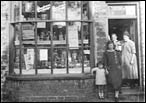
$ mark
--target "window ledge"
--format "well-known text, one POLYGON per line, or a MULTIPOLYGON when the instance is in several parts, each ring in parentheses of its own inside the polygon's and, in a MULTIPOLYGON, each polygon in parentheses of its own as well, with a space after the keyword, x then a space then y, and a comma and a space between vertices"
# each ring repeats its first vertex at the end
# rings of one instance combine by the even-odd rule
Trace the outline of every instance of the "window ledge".
POLYGON ((5 78, 8 80, 12 80, 27 81, 32 81, 47 80, 76 80, 83 79, 81 80, 86 79, 92 79, 95 77, 93 75, 89 74, 55 74, 51 75, 10 75, 5 78))

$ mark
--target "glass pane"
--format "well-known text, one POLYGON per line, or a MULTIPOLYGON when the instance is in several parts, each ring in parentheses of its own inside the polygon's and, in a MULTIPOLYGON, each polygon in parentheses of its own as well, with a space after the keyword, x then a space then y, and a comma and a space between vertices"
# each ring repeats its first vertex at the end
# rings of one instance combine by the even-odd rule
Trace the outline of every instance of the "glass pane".
POLYGON ((38 49, 37 56, 37 64, 38 74, 50 74, 51 72, 51 48, 47 49, 38 49))
POLYGON ((19 46, 20 44, 20 33, 21 35, 20 28, 20 24, 16 24, 14 25, 14 29, 15 41, 14 42, 15 46, 19 46))
POLYGON ((14 73, 16 74, 20 74, 20 67, 19 63, 20 59, 19 60, 20 54, 20 49, 15 49, 15 54, 14 58, 15 56, 14 63, 14 73))
POLYGON ((53 45, 56 46, 66 46, 66 23, 64 22, 54 22, 53 25, 53 45))
POLYGON ((69 47, 77 48, 81 46, 81 23, 79 22, 69 22, 68 29, 68 35, 69 47))
POLYGON ((77 48, 70 48, 69 51, 68 57, 69 69, 69 73, 82 73, 82 52, 81 48, 75 49, 77 48))
POLYGON ((13 7, 14 5, 14 21, 19 21, 20 19, 20 1, 18 2, 19 1, 14 1, 13 5, 14 3, 13 7))
POLYGON ((28 45, 34 45, 35 41, 35 28, 34 23, 22 23, 22 36, 23 44, 28 45))
POLYGON ((51 6, 50 1, 37 1, 37 20, 50 20, 50 10, 51 6))
POLYGON ((52 19, 55 20, 65 20, 66 19, 66 15, 64 14, 66 14, 65 5, 65 1, 53 1, 52 4, 52 19))
POLYGON ((84 72, 86 73, 90 73, 90 48, 85 46, 84 49, 83 53, 84 51, 84 72))
POLYGON ((37 25, 37 44, 43 46, 49 46, 47 45, 51 46, 51 28, 50 30, 51 26, 51 23, 45 22, 38 22, 37 25))
POLYGON ((88 1, 83 1, 83 8, 82 15, 83 19, 82 17, 83 20, 88 20, 89 18, 89 14, 88 5, 88 1))
POLYGON ((53 73, 55 74, 66 73, 67 65, 67 59, 66 48, 54 48, 53 51, 53 73))
POLYGON ((89 23, 83 23, 83 44, 86 45, 90 46, 90 27, 89 23))
POLYGON ((35 20, 35 1, 22 1, 22 18, 21 16, 22 20, 35 20))
POLYGON ((81 1, 68 1, 68 11, 67 9, 68 13, 67 11, 68 16, 68 20, 81 20, 81 1))
POLYGON ((22 50, 22 55, 21 56, 22 60, 21 58, 22 68, 22 74, 35 74, 34 62, 35 58, 35 53, 33 48, 25 48, 23 49, 22 50))

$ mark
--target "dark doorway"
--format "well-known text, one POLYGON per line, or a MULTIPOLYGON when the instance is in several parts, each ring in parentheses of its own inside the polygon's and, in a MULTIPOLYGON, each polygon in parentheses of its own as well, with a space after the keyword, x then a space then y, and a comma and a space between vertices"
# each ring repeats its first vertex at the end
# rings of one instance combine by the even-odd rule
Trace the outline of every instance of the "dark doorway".
MULTIPOLYGON (((108 25, 109 29, 108 27, 109 33, 110 38, 112 33, 116 33, 118 37, 118 40, 121 41, 123 40, 123 33, 126 29, 130 34, 130 39, 135 42, 136 50, 137 61, 139 61, 138 45, 138 38, 137 40, 138 36, 137 21, 136 19, 109 19, 108 21, 108 25)), ((131 81, 128 80, 123 80, 123 85, 127 84, 131 81)), ((136 79, 135 84, 138 85, 140 84, 138 79, 137 81, 136 79)), ((139 73, 139 68, 138 70, 139 73)), ((139 63, 138 66, 139 67, 139 63)))

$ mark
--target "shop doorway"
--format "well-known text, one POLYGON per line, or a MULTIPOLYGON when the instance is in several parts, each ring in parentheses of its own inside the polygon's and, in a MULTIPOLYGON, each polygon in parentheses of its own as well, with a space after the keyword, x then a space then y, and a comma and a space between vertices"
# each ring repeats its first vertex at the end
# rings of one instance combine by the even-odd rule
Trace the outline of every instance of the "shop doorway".
MULTIPOLYGON (((110 38, 112 33, 116 33, 118 37, 117 39, 121 41, 123 40, 123 33, 126 29, 130 34, 130 39, 134 41, 136 46, 136 51, 137 61, 139 61, 138 45, 138 33, 137 24, 137 20, 135 19, 109 19, 108 22, 109 37, 110 35, 110 38)), ((127 79, 123 80, 123 86, 128 86, 129 80, 125 80, 127 79)), ((135 85, 140 85, 139 81, 140 81, 139 79, 135 81, 135 85)), ((139 68, 139 62, 138 65, 138 72, 140 71, 139 68)))

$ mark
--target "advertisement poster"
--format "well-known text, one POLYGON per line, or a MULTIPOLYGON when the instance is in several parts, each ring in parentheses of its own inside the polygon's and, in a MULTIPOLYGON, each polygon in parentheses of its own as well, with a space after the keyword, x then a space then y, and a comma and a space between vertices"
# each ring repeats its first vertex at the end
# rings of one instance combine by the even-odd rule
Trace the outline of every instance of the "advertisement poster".
POLYGON ((34 49, 27 49, 27 54, 24 54, 25 63, 26 67, 26 70, 33 69, 34 59, 34 49))
POLYGON ((48 60, 48 50, 46 49, 40 49, 40 61, 47 60, 48 60))
POLYGON ((78 29, 76 25, 72 25, 74 26, 69 26, 68 29, 68 33, 69 47, 79 48, 77 47, 79 47, 78 36, 78 29))

